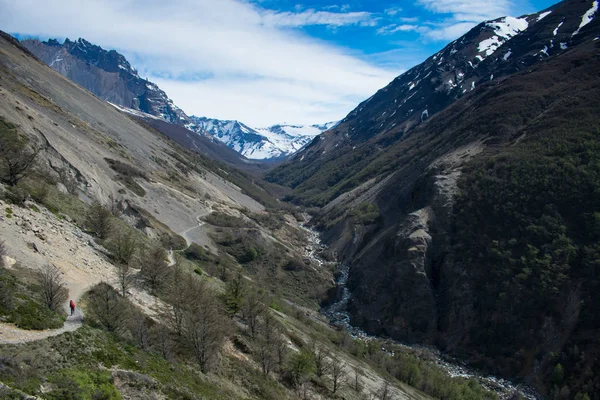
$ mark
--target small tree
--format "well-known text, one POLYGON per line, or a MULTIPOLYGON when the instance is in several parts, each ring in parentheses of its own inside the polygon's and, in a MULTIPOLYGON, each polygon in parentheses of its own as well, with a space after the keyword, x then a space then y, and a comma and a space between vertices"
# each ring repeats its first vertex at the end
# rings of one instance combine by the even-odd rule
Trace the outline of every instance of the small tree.
POLYGON ((332 393, 336 393, 338 389, 345 380, 346 378, 346 370, 342 361, 337 355, 333 355, 329 363, 329 368, 330 374, 332 381, 332 393))
POLYGON ((191 349, 202 371, 206 373, 211 370, 224 342, 227 331, 227 322, 219 306, 216 295, 206 287, 204 283, 196 279, 195 282, 196 289, 188 300, 187 307, 184 308, 183 319, 183 327, 182 344, 191 349))
POLYGON ((152 321, 148 318, 141 312, 134 312, 132 316, 128 322, 128 328, 131 333, 134 343, 139 347, 143 349, 147 349, 150 344, 150 337, 151 333, 152 321))
POLYGON ((283 329, 279 326, 276 331, 276 335, 273 339, 273 343, 275 350, 277 364, 279 372, 283 370, 285 359, 288 352, 288 344, 284 335, 283 329))
POLYGON ((167 302, 169 306, 166 313, 166 320, 169 327, 180 337, 183 335, 183 319, 185 310, 187 307, 188 292, 193 290, 194 283, 193 279, 196 279, 189 273, 184 272, 182 268, 176 265, 171 269, 172 273, 168 281, 167 292, 167 302))
POLYGON ((88 309, 93 322, 111 332, 116 333, 122 333, 126 328, 130 313, 129 307, 129 303, 114 290, 111 286, 106 283, 102 282, 90 290, 89 295, 88 309))
POLYGON ((123 297, 126 297, 128 289, 129 289, 133 281, 134 271, 128 262, 127 264, 117 264, 117 274, 119 282, 119 286, 123 297))
POLYGON ((353 377, 352 388, 358 393, 362 392, 363 388, 363 385, 361 377, 361 372, 359 367, 358 366, 354 366, 353 371, 353 377))
POLYGON ((288 367, 288 371, 294 386, 298 387, 305 383, 315 371, 314 358, 313 353, 308 350, 304 349, 290 356, 288 367))
POLYGON ((314 361, 315 359, 315 373, 317 377, 321 377, 326 374, 329 370, 329 364, 328 360, 329 356, 329 352, 327 350, 324 346, 320 344, 314 343, 312 347, 313 351, 314 361))
POLYGON ((228 315, 231 317, 235 316, 242 308, 244 300, 245 293, 245 289, 243 283, 243 279, 240 271, 236 278, 228 283, 226 288, 225 297, 225 304, 228 315))
POLYGON ((27 175, 35 163, 39 149, 30 149, 28 145, 28 140, 25 136, 19 135, 14 125, 7 123, 4 119, 0 119, 0 180, 7 185, 14 186, 27 175))
POLYGON ((133 230, 127 227, 120 227, 116 232, 107 245, 107 247, 112 253, 117 262, 124 265, 127 265, 131 263, 140 246, 140 243, 137 239, 133 230))
POLYGON ((58 169, 58 174, 59 176, 58 181, 63 184, 66 189, 68 193, 73 195, 77 193, 78 187, 78 183, 76 178, 70 174, 69 170, 65 167, 58 169))
MULTIPOLYGON (((12 284, 6 280, 0 279, 0 309, 9 310, 13 308, 14 304, 14 289, 12 284)), ((4 262, 4 258, 7 254, 6 246, 4 242, 0 240, 0 277, 5 273, 3 269, 5 267, 4 262)))
POLYGON ((255 338, 258 322, 260 317, 266 312, 267 308, 264 301, 265 300, 262 292, 252 291, 246 298, 243 304, 242 310, 242 314, 243 318, 248 325, 252 338, 255 338))
POLYGON ((165 286, 166 280, 169 274, 168 258, 167 252, 159 244, 155 244, 142 250, 140 258, 140 274, 144 283, 153 293, 157 293, 165 286))
POLYGON ((54 266, 47 264, 37 274, 39 284, 40 284, 45 305, 50 309, 54 311, 59 311, 62 303, 66 302, 68 295, 68 291, 65 286, 60 270, 54 266))
POLYGON ((101 239, 107 239, 111 232, 113 227, 112 220, 112 215, 109 209, 96 201, 89 208, 86 215, 85 226, 101 239))
POLYGON ((171 331, 164 325, 159 323, 151 327, 150 334, 150 339, 152 348, 163 356, 163 357, 168 359, 172 357, 174 349, 174 343, 172 337, 171 331))
POLYGON ((392 396, 390 385, 388 381, 384 381, 381 386, 377 394, 379 400, 391 400, 392 396))
POLYGON ((259 324, 257 331, 257 336, 256 340, 257 344, 257 352, 263 374, 268 375, 277 361, 277 356, 276 337, 279 333, 277 329, 276 322, 271 315, 267 314, 259 324))

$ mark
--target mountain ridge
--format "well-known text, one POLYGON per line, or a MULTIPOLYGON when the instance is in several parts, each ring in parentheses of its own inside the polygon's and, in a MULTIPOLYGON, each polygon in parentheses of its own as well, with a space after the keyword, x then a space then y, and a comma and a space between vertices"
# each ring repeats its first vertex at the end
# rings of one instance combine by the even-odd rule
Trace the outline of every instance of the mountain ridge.
POLYGON ((597 371, 600 342, 589 339, 598 328, 596 313, 598 273, 585 267, 595 260, 596 232, 589 227, 597 179, 574 172, 596 167, 599 122, 594 108, 600 95, 599 76, 600 21, 596 1, 563 1, 540 12, 518 18, 502 18, 484 22, 393 81, 355 109, 335 127, 267 175, 269 180, 294 189, 286 199, 302 205, 321 207, 313 222, 325 240, 350 268, 347 284, 331 292, 326 304, 346 292, 350 322, 373 335, 381 335, 405 342, 436 345, 488 371, 530 382, 544 396, 558 398, 598 398, 600 381, 583 370, 597 371), (558 380, 552 375, 563 368, 570 371, 558 380))
POLYGON ((294 153, 310 142, 312 136, 321 133, 324 129, 314 132, 319 126, 327 127, 332 124, 314 125, 310 126, 278 125, 284 127, 281 131, 269 128, 260 129, 250 128, 238 121, 225 121, 203 117, 189 116, 182 110, 154 83, 142 78, 123 55, 114 50, 106 50, 81 38, 73 42, 68 38, 61 44, 56 38, 43 41, 35 39, 27 39, 20 41, 24 46, 49 66, 108 102, 152 116, 160 118, 167 122, 182 126, 196 133, 224 143, 229 147, 246 157, 258 160, 273 160, 282 159, 294 153), (286 132, 285 127, 295 127, 299 130, 293 136, 286 132), (208 131, 203 128, 210 126, 208 131))

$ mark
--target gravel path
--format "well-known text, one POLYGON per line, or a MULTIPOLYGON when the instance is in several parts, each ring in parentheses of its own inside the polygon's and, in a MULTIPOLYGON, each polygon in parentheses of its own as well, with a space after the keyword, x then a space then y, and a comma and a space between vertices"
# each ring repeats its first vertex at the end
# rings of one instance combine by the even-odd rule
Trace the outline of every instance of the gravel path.
POLYGON ((206 216, 212 213, 212 209, 205 212, 196 216, 195 218, 198 224, 198 225, 191 228, 181 233, 181 236, 186 240, 188 248, 192 242, 196 242, 197 244, 204 245, 211 247, 212 244, 206 233, 202 228, 205 223, 201 219, 206 216))
MULTIPOLYGON (((19 344, 36 341, 60 335, 66 332, 71 332, 80 328, 83 324, 83 313, 79 307, 77 307, 74 314, 68 316, 62 328, 51 330, 36 331, 20 329, 10 324, 0 323, 0 344, 19 344)), ((67 301, 64 306, 66 311, 70 306, 67 301)), ((79 300, 77 297, 76 302, 79 300)))

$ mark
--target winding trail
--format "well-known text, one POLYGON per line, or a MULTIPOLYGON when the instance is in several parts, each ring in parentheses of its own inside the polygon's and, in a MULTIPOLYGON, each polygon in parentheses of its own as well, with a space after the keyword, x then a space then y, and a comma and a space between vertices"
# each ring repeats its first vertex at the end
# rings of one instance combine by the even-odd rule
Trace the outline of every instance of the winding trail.
MULTIPOLYGON (((62 328, 50 330, 37 331, 33 330, 25 330, 18 328, 11 324, 0 323, 0 344, 21 344, 45 339, 51 337, 57 336, 67 332, 73 332, 80 328, 83 324, 83 320, 84 316, 82 310, 78 307, 76 307, 74 315, 70 315, 67 318, 62 328)), ((64 309, 70 314, 69 303, 68 300, 64 305, 64 309)), ((81 296, 74 299, 77 303, 81 296)))
POLYGON ((193 227, 188 229, 180 234, 186 241, 188 247, 190 246, 193 241, 194 241, 192 236, 190 234, 196 230, 200 229, 205 223, 200 219, 212 213, 212 210, 209 210, 205 212, 196 216, 195 218, 197 222, 197 225, 193 227))

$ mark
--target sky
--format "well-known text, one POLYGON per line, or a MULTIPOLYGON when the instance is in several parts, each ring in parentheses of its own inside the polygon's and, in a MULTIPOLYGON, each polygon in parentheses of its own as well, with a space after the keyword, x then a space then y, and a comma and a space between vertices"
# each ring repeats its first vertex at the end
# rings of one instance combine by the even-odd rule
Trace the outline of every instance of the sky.
POLYGON ((252 126, 260 127, 281 123, 310 124, 341 120, 360 103, 406 70, 419 63, 482 21, 508 15, 516 16, 545 9, 553 4, 554 0, 343 0, 339 2, 327 0, 0 0, 0 29, 20 37, 85 39, 106 49, 114 49, 124 54, 141 76, 155 82, 188 114, 223 119, 236 119, 252 126))

